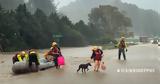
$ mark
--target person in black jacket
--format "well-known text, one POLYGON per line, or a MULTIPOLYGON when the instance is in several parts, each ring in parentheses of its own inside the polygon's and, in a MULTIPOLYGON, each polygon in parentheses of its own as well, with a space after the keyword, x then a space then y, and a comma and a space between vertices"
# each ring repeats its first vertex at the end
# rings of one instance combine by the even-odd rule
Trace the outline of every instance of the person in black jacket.
POLYGON ((103 52, 100 48, 96 47, 95 46, 92 50, 92 54, 91 59, 93 59, 95 63, 94 71, 97 71, 98 73, 99 70, 102 58, 103 52))
POLYGON ((95 51, 99 51, 101 55, 102 58, 103 53, 102 49, 98 48, 99 47, 94 47, 92 50, 91 60, 92 58, 95 62, 95 58, 96 54, 95 51))
POLYGON ((40 64, 39 61, 39 57, 35 50, 30 50, 29 53, 29 57, 28 55, 29 59, 29 66, 30 70, 34 71, 38 71, 39 65, 40 64), (33 70, 32 67, 32 63, 35 63, 36 67, 36 70, 33 70))

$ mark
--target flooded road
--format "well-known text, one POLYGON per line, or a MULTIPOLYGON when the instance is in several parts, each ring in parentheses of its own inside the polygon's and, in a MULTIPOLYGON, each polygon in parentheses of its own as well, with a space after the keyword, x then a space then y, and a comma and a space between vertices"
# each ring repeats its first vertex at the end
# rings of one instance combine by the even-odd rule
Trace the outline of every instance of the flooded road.
MULTIPOLYGON (((159 84, 160 80, 160 52, 160 47, 159 49, 157 45, 147 44, 143 44, 145 45, 141 45, 133 46, 128 48, 127 57, 127 61, 118 61, 117 50, 105 50, 104 52, 104 56, 103 60, 105 63, 107 67, 107 71, 94 72, 93 69, 93 65, 87 73, 88 74, 84 74, 78 73, 76 71, 77 69, 79 64, 89 62, 90 57, 91 53, 91 47, 73 48, 64 48, 63 47, 62 52, 66 59, 66 66, 63 68, 65 69, 57 70, 55 68, 51 68, 43 71, 39 71, 38 73, 32 73, 17 75, 13 75, 12 70, 11 72, 12 63, 11 58, 14 54, 1 54, 0 57, 0 84, 50 84, 48 83, 57 84, 159 84), (134 71, 136 72, 131 72, 128 70, 135 70, 134 69, 139 70, 137 69, 150 70, 154 70, 149 72, 149 71, 145 72, 145 71, 140 72, 134 71), (3 61, 5 62, 3 64, 2 60, 3 61)), ((42 56, 44 51, 40 51, 40 52, 42 56)))

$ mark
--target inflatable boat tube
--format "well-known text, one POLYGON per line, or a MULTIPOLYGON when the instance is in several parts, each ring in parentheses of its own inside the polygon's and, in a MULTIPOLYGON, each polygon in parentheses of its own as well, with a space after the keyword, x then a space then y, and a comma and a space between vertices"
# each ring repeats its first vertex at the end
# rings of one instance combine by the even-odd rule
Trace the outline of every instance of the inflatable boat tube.
POLYGON ((56 66, 55 65, 55 63, 53 62, 47 62, 47 60, 45 58, 41 58, 40 61, 39 69, 42 70, 56 66))
MULTIPOLYGON (((24 62, 16 62, 14 65, 13 63, 12 70, 15 74, 24 73, 30 72, 28 65, 28 63, 24 62)), ((39 61, 40 61, 39 70, 42 70, 50 68, 55 66, 54 62, 46 62, 48 61, 44 58, 40 58, 39 61)), ((35 68, 35 66, 32 66, 32 68, 35 68)))

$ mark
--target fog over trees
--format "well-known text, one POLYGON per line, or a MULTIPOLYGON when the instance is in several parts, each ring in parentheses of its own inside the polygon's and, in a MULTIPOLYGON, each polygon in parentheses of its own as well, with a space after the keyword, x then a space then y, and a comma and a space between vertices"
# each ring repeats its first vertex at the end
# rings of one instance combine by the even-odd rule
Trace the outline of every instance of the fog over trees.
POLYGON ((42 12, 43 10, 45 14, 49 15, 51 13, 56 11, 56 8, 54 4, 54 0, 26 0, 28 1, 22 0, 0 0, 1 5, 3 8, 11 10, 12 9, 16 9, 17 8, 19 4, 24 4, 25 3, 27 7, 28 10, 32 13, 34 13, 35 12, 37 8, 42 10, 42 12))
POLYGON ((24 0, 0 0, 1 6, 6 9, 10 9, 8 10, 12 9, 16 9, 19 4, 23 4, 24 2, 24 0))
POLYGON ((71 21, 76 22, 80 20, 82 20, 86 23, 90 22, 89 21, 88 19, 89 19, 88 15, 90 12, 92 8, 99 7, 99 5, 108 5, 115 6, 119 8, 122 13, 131 18, 133 26, 130 31, 134 31, 136 35, 146 36, 150 36, 155 35, 153 36, 160 35, 160 33, 157 31, 160 31, 160 15, 156 12, 152 10, 146 10, 138 8, 137 6, 132 4, 122 3, 121 0, 78 0, 74 2, 73 2, 67 6, 64 7, 59 10, 62 13, 68 16, 71 20, 71 21), (80 13, 78 12, 81 11, 80 13))

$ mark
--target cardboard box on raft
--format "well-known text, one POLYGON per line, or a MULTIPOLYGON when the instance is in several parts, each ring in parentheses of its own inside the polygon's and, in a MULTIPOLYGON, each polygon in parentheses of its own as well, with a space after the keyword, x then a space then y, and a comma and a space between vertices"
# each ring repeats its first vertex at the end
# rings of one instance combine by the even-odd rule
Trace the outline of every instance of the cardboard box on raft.
MULTIPOLYGON (((13 73, 17 74, 30 72, 30 70, 27 62, 23 61, 24 62, 15 62, 17 63, 13 64, 12 69, 13 73)), ((43 70, 48 68, 53 67, 55 66, 54 62, 46 62, 48 61, 44 58, 40 58, 39 60, 40 60, 39 70, 43 70)), ((32 67, 33 70, 37 68, 36 67, 34 63, 32 67)))

